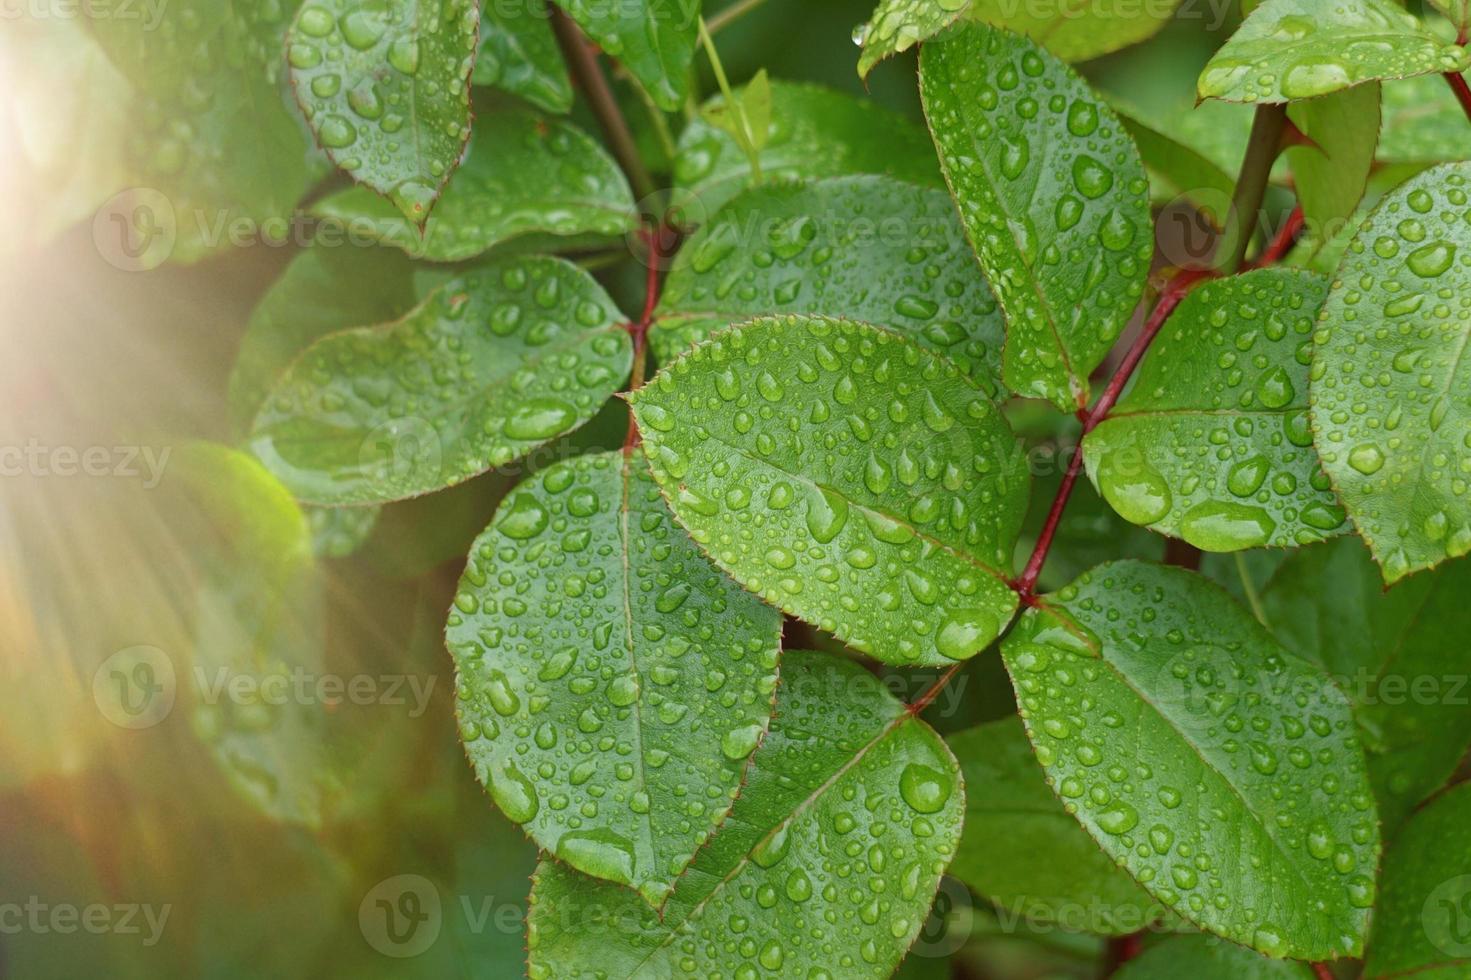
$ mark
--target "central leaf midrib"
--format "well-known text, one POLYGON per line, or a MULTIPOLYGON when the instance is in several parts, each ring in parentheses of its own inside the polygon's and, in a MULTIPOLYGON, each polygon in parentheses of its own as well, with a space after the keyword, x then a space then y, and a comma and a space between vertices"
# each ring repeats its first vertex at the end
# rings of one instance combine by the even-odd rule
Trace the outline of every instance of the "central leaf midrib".
POLYGON ((783 826, 789 826, 799 816, 809 809, 847 773, 866 757, 871 751, 913 717, 901 708, 897 714, 882 726, 877 733, 786 814, 772 823, 771 827, 737 862, 731 870, 712 886, 710 890, 678 923, 662 921, 661 925, 666 926, 666 934, 652 950, 636 965, 635 970, 641 968, 663 951, 680 935, 680 926, 697 919, 711 900, 723 891, 751 861, 751 853, 767 841, 783 826))
MULTIPOLYGON (((1261 816, 1254 811, 1240 788, 1221 770, 1208 760, 1201 749, 1179 727, 1176 722, 1161 710, 1145 692, 1140 689, 1118 664, 1102 654, 1102 650, 1085 637, 1085 642, 1094 649, 1097 661, 1107 666, 1123 685, 1139 699, 1140 703, 1148 707, 1198 760, 1204 770, 1214 774, 1240 802, 1243 810, 1273 846, 1305 890, 1306 895, 1317 895, 1316 885, 1309 881, 1261 816)), ((1061 608, 1041 602, 1038 607, 1066 624, 1072 618, 1061 608)), ((1190 913, 1181 912, 1188 918, 1190 913)))

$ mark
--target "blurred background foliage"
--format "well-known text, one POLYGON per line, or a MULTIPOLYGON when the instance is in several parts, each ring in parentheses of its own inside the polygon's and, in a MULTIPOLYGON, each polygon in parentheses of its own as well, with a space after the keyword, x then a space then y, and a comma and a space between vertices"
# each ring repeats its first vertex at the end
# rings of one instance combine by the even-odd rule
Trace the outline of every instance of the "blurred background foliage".
MULTIPOLYGON (((37 247, 12 241, 0 270, 0 446, 147 448, 162 466, 155 486, 140 457, 141 477, 5 476, 0 482, 0 897, 9 902, 169 909, 157 941, 140 911, 137 934, 0 930, 0 976, 512 977, 524 973, 523 911, 535 849, 495 811, 462 757, 453 719, 454 678, 440 631, 467 546, 526 467, 622 440, 622 406, 516 470, 491 472, 455 489, 385 507, 350 558, 319 557, 322 531, 252 459, 234 451, 227 383, 251 311, 298 251, 294 246, 238 248, 197 263, 132 275, 105 262, 84 219, 37 247), (220 708, 203 702, 191 678, 225 669, 369 679, 383 696, 376 702, 220 708), (405 874, 427 881, 442 902, 437 938, 411 960, 381 955, 367 926, 379 884, 405 874), (118 725, 109 684, 147 662, 156 681, 172 669, 176 699, 166 716, 144 729, 118 725)), ((902 976, 1089 977, 1102 941, 1009 918, 950 882, 902 976)), ((812 81, 864 97, 849 34, 870 15, 871 0, 768 0, 719 33, 720 54, 734 82, 765 68, 773 78, 812 81)), ((1234 8, 1216 25, 1210 5, 1192 5, 1149 42, 1080 66, 1089 79, 1162 131, 1186 133, 1195 76, 1240 17, 1234 8)), ((1083 484, 1043 586, 1054 587, 1104 556, 1157 556, 1161 540, 1120 523, 1083 484)), ((941 731, 953 731, 1015 710, 997 657, 978 657, 929 713, 941 731)), ((16 112, 47 49, 5 49, 0 146, 9 209, 20 214, 43 192, 16 163, 16 112)), ((865 96, 919 121, 912 50, 873 71, 865 96)), ((626 310, 642 304, 642 267, 626 257, 596 271, 626 310)), ((1244 128, 1216 120, 1189 138, 1206 157, 1238 159, 1244 128)), ((1042 455, 1069 447, 1077 432, 1033 423, 1021 404, 1012 419, 1042 455)), ((644 105, 621 80, 618 91, 649 158, 668 168, 644 105)), ((1033 534, 1066 460, 1037 478, 1033 534)), ((699 95, 711 95, 715 83, 700 60, 699 95)), ((901 693, 918 691, 922 678, 896 677, 901 693)), ((1237 564, 1206 570, 1236 584, 1237 564)), ((834 646, 801 627, 800 645, 834 646)), ((580 105, 572 116, 589 132, 597 128, 580 105)), ((1264 577, 1272 561, 1247 560, 1264 577)))

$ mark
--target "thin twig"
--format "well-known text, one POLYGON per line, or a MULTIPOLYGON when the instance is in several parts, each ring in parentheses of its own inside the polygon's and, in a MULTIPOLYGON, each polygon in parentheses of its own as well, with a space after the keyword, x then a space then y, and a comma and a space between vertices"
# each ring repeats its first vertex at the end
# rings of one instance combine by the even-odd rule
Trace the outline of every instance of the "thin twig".
POLYGON ((1471 119, 1471 90, 1462 74, 1451 72, 1443 75, 1462 107, 1468 118, 1471 119))
POLYGON ((1230 243, 1232 247, 1226 262, 1216 269, 1221 275, 1234 274, 1241 266, 1257 226, 1272 166, 1278 156, 1287 119, 1285 104, 1259 105, 1254 116, 1252 129, 1233 197, 1232 208, 1234 238, 1230 243))
POLYGON ((589 42, 578 26, 560 9, 549 4, 551 22, 568 68, 585 97, 609 145, 609 149, 627 177, 637 199, 642 200, 652 195, 656 189, 653 179, 637 148, 635 140, 589 42))
POLYGON ((712 15, 706 23, 710 34, 714 35, 741 17, 763 4, 766 0, 739 0, 712 15))
POLYGON ((1259 268, 1276 264, 1296 243, 1297 239, 1305 224, 1305 217, 1302 205, 1297 204, 1275 238, 1251 264, 1251 268, 1259 268))
MULTIPOLYGON (((633 361, 628 391, 635 391, 643 386, 645 379, 648 334, 660 296, 661 284, 660 272, 664 257, 673 251, 665 246, 665 227, 641 228, 638 235, 646 247, 645 303, 639 318, 626 324, 626 329, 632 341, 633 361)), ((631 410, 623 449, 627 452, 638 446, 641 438, 631 410)))

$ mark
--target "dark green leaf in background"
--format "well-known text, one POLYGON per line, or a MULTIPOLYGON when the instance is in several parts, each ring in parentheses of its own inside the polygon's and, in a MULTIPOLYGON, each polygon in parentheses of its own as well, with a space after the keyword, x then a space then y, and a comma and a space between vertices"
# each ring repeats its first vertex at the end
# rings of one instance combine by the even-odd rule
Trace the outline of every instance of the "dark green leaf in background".
POLYGON ((481 0, 480 40, 472 77, 474 85, 493 86, 522 98, 549 112, 566 113, 573 104, 573 90, 544 7, 532 0, 481 0))

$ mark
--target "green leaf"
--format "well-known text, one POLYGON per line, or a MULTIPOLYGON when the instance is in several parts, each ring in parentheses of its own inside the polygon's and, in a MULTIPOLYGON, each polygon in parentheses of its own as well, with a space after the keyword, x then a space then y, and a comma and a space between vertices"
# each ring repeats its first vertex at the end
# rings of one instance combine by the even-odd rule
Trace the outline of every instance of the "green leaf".
POLYGON ((766 71, 762 68, 735 97, 737 105, 733 108, 723 99, 711 102, 702 108, 700 115, 706 122, 732 137, 748 156, 757 158, 769 140, 772 96, 770 83, 766 71))
POLYGON ((115 210, 120 252, 108 258, 129 268, 150 268, 167 258, 190 263, 227 248, 242 226, 252 239, 283 233, 292 210, 319 173, 296 111, 283 85, 280 53, 293 3, 236 5, 222 0, 179 0, 160 5, 154 16, 143 16, 133 0, 99 0, 81 8, 90 21, 93 35, 134 90, 127 114, 126 165, 135 188, 115 210))
MULTIPOLYGON (((941 186, 935 154, 923 131, 904 117, 870 102, 825 87, 773 80, 771 87, 771 118, 768 140, 759 157, 763 178, 784 177, 816 178, 864 173, 883 174, 925 185, 941 186)), ((702 117, 691 122, 680 135, 674 170, 677 200, 696 222, 702 222, 745 186, 751 177, 748 158, 735 139, 703 118, 703 113, 721 104, 723 98, 717 95, 702 106, 702 117)))
POLYGON ((1105 851, 1159 900, 1201 928, 1274 956, 1321 960, 1360 953, 1372 900, 1380 840, 1374 801, 1347 700, 1326 676, 1282 647, 1243 609, 1208 580, 1183 569, 1128 561, 1102 565, 1025 613, 1001 649, 1032 741, 1053 789, 1105 851))
POLYGON ((555 0, 608 56, 617 60, 645 90, 659 108, 671 112, 679 109, 689 93, 689 79, 696 47, 700 0, 627 0, 617 3, 607 3, 600 0, 555 0))
POLYGON ((1343 0, 1329 5, 1313 0, 1265 0, 1207 64, 1198 81, 1198 96, 1238 102, 1277 103, 1317 97, 1367 82, 1467 69, 1471 56, 1458 46, 1440 41, 1415 18, 1389 0, 1343 0))
POLYGON ((482 0, 479 45, 471 81, 478 86, 493 86, 522 98, 551 113, 566 113, 573 106, 573 91, 563 60, 544 10, 538 5, 482 0))
POLYGON ((1180 0, 1131 6, 1127 5, 1092 4, 1069 8, 1059 4, 1030 4, 996 0, 880 0, 870 21, 854 36, 863 44, 858 66, 859 76, 865 78, 877 63, 937 34, 953 24, 965 20, 982 22, 1030 37, 1062 59, 1072 62, 1087 60, 1145 40, 1161 29, 1171 18, 1180 0))
POLYGON ((400 248, 413 257, 453 263, 475 257, 497 245, 537 234, 551 239, 541 243, 552 249, 581 237, 617 238, 637 227, 639 219, 626 178, 599 144, 571 123, 516 107, 480 112, 465 160, 448 183, 424 227, 403 217, 393 205, 365 188, 349 188, 314 204, 312 212, 400 248))
POLYGON ((1431 0, 1432 5, 1447 17, 1456 30, 1464 33, 1471 25, 1471 0, 1431 0))
POLYGON ((252 311, 229 380, 228 397, 232 421, 238 431, 245 432, 291 361, 316 340, 345 328, 389 321, 406 314, 417 302, 413 289, 411 264, 394 250, 369 247, 337 247, 319 243, 298 253, 252 311))
POLYGON ((195 562, 191 673, 195 702, 190 705, 190 727, 215 760, 237 794, 259 812, 284 822, 319 828, 344 786, 329 744, 328 716, 320 703, 287 697, 280 701, 250 700, 223 693, 236 677, 258 682, 261 691, 288 690, 294 675, 318 676, 325 670, 324 585, 315 565, 307 520, 283 486, 248 455, 223 446, 191 442, 174 462, 181 492, 173 506, 182 526, 211 530, 193 539, 206 542, 195 562))
POLYGON ((1438 797, 1410 819, 1386 853, 1379 901, 1363 975, 1374 980, 1412 975, 1423 980, 1457 980, 1466 976, 1471 966, 1471 943, 1466 920, 1471 878, 1471 784, 1462 784, 1438 797))
POLYGON ((1471 339, 1471 325, 1458 298, 1471 289, 1471 228, 1464 219, 1471 175, 1471 162, 1434 167, 1384 197, 1350 243, 1324 307, 1313 353, 1311 397, 1314 437, 1325 468, 1356 527, 1368 543, 1388 583, 1471 550, 1471 498, 1466 495, 1465 468, 1471 453, 1464 437, 1471 419, 1471 360, 1463 356, 1471 339))
POLYGON ((1234 180, 1227 172, 1190 146, 1149 126, 1115 104, 1121 123, 1138 148, 1142 159, 1151 176, 1152 201, 1164 204, 1186 195, 1199 208, 1213 208, 1221 201, 1230 199, 1234 188, 1234 180))
POLYGON ((1312 980, 1315 972, 1308 964, 1267 958, 1229 942, 1205 935, 1181 935, 1166 938, 1123 965, 1111 976, 1116 980, 1177 980, 1184 975, 1196 980, 1312 980))
POLYGON ((952 735, 947 739, 973 792, 968 793, 963 835, 949 872, 1008 913, 1041 922, 1065 922, 1069 927, 1104 935, 1122 935, 1137 932, 1166 914, 1164 909, 1110 859, 1070 816, 1047 785, 1019 719, 1013 716, 952 735), (1087 919, 1079 924, 1079 910, 1087 919))
POLYGON ((305 508, 305 516, 308 522, 314 555, 325 558, 342 558, 350 556, 364 544, 377 525, 382 508, 369 506, 356 507, 324 508, 305 508))
POLYGON ((1364 195, 1375 158, 1375 148, 1380 126, 1380 84, 1369 83, 1322 97, 1292 104, 1287 111, 1290 119, 1315 146, 1290 146, 1286 151, 1300 203, 1309 229, 1321 240, 1339 231, 1354 213, 1364 195))
POLYGON ((1383 119, 1377 156, 1384 163, 1431 164, 1455 160, 1465 155, 1471 135, 1463 109, 1442 76, 1427 75, 1397 82, 1383 87, 1383 119))
POLYGON ((925 46, 920 57, 921 95, 943 169, 972 244, 1006 316, 1008 332, 1003 359, 1004 381, 1017 394, 1045 398, 1069 412, 1088 401, 1088 375, 1102 360, 1138 303, 1154 247, 1147 183, 1138 153, 1112 111, 1065 65, 1027 39, 976 24, 925 46))
POLYGON ((1421 800, 1446 784, 1471 743, 1471 690, 1463 690, 1465 677, 1471 674, 1471 652, 1461 638, 1471 633, 1471 611, 1465 600, 1471 593, 1471 561, 1454 561, 1385 592, 1371 556, 1355 538, 1345 539, 1291 554, 1261 595, 1268 626, 1286 646, 1329 671, 1353 700, 1384 827, 1396 827, 1421 800))
POLYGON ((588 420, 628 377, 632 348, 617 308, 592 278, 572 264, 546 257, 526 257, 490 263, 443 286, 400 321, 334 333, 311 346, 286 372, 256 419, 249 446, 301 501, 331 505, 384 502, 441 489, 513 460, 588 420))
POLYGON ((789 651, 784 657, 778 709, 725 827, 699 854, 659 917, 622 888, 596 881, 544 859, 534 878, 528 939, 531 977, 540 979, 574 977, 626 978, 683 974, 754 976, 881 978, 889 975, 917 935, 960 834, 964 793, 957 765, 941 739, 859 665, 816 653, 789 651))
POLYGON ((996 300, 969 252, 951 201, 942 190, 915 186, 881 176, 854 176, 754 188, 733 199, 681 249, 664 285, 650 339, 661 362, 732 323, 762 313, 816 313, 890 325, 927 347, 945 354, 993 395, 997 395, 1003 328, 996 300))
POLYGON ((447 643, 457 663, 460 729, 471 763, 500 808, 550 854, 588 874, 631 886, 657 908, 740 791, 747 760, 766 730, 773 706, 781 617, 716 570, 674 522, 641 459, 617 451, 580 457, 549 468, 511 493, 474 546, 448 621, 447 643))
POLYGON ((472 0, 308 0, 297 14, 287 41, 293 87, 320 144, 334 162, 356 181, 387 197, 409 220, 422 225, 460 159, 470 133, 470 79, 478 37, 479 6, 472 0))
POLYGON ((720 335, 680 357, 630 398, 654 475, 683 525, 720 566, 770 603, 884 662, 903 665, 945 665, 983 651, 1009 621, 1018 600, 1006 582, 1029 485, 1025 464, 1003 416, 980 387, 950 362, 892 331, 856 322, 808 316, 762 317, 720 335))
POLYGON ((1313 328, 1329 284, 1321 277, 1291 269, 1262 269, 1198 286, 1175 311, 1151 346, 1129 388, 1112 411, 1082 442, 1088 475, 1114 510, 1127 520, 1184 540, 1205 551, 1231 551, 1266 546, 1290 547, 1317 541, 1343 531, 1347 519, 1318 463, 1308 419, 1308 380, 1313 328))

